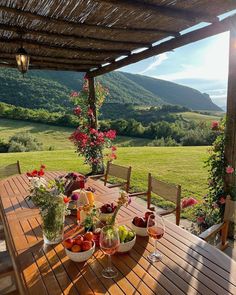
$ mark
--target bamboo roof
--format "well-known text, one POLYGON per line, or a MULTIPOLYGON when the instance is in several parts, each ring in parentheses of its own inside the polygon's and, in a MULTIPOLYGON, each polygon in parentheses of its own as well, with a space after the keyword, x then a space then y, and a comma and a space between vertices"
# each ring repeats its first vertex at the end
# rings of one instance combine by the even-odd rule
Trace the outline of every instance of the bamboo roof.
POLYGON ((15 54, 21 43, 31 57, 30 69, 45 69, 83 71, 90 72, 91 77, 102 74, 123 66, 197 40, 202 38, 228 29, 232 21, 219 22, 218 16, 236 8, 235 0, 142 0, 40 0, 23 0, 19 1, 7 0, 0 0, 0 66, 16 67, 15 54), (186 34, 179 33, 201 22, 206 22, 210 24, 207 33, 205 28, 199 30, 199 33, 194 32, 194 38, 186 34), (162 43, 160 41, 170 36, 170 40, 162 43), (161 44, 155 45, 156 41, 161 44), (143 52, 137 53, 138 49, 143 52))

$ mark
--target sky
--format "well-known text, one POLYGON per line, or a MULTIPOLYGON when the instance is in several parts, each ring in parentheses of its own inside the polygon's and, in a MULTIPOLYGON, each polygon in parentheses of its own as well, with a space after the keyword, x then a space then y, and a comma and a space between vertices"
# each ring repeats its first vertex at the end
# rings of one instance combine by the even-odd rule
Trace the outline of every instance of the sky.
MULTIPOLYGON (((228 67, 229 33, 226 32, 182 47, 170 52, 155 56, 123 68, 120 70, 126 72, 139 74, 170 81, 191 87, 205 93, 208 93, 214 103, 221 107, 225 107, 226 103, 227 85, 228 67)), ((194 27, 196 29, 207 24, 202 24, 194 27)))

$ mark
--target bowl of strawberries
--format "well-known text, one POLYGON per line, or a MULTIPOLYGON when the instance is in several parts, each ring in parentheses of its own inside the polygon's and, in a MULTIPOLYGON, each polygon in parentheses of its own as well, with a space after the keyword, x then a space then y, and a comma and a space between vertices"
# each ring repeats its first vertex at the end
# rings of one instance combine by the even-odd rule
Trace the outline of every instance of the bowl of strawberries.
POLYGON ((144 216, 145 217, 137 217, 139 216, 134 217, 132 223, 131 222, 131 227, 135 232, 137 235, 142 236, 148 236, 147 229, 147 222, 150 215, 154 213, 152 212, 147 211, 144 216))
POLYGON ((100 207, 99 211, 100 211, 99 219, 104 222, 105 222, 109 221, 112 217, 117 207, 117 206, 113 204, 115 203, 108 203, 104 204, 104 205, 100 207))
POLYGON ((83 235, 79 235, 73 238, 69 238, 63 241, 63 246, 64 244, 66 254, 72 261, 77 262, 84 262, 88 260, 91 257, 95 250, 95 246, 94 237, 92 232, 88 232, 83 235))

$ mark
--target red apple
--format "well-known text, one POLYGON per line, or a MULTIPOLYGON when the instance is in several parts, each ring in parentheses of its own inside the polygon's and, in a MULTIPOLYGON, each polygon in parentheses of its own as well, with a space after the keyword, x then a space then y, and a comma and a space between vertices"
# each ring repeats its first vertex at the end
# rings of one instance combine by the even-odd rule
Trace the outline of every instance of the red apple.
POLYGON ((79 245, 81 245, 82 244, 84 239, 83 236, 79 235, 75 238, 74 243, 74 244, 79 245))
POLYGON ((65 247, 67 249, 71 249, 74 244, 74 240, 70 238, 69 238, 63 241, 64 248, 65 247))
POLYGON ((72 252, 80 252, 81 250, 81 246, 79 245, 73 245, 71 249, 72 252))
POLYGON ((83 241, 82 245, 82 249, 83 251, 87 251, 91 249, 93 245, 92 241, 83 241))
POLYGON ((139 216, 138 218, 137 216, 133 218, 133 223, 135 226, 139 226, 138 225, 139 216))
POLYGON ((93 233, 91 232, 86 232, 84 235, 84 240, 92 241, 94 237, 93 233))

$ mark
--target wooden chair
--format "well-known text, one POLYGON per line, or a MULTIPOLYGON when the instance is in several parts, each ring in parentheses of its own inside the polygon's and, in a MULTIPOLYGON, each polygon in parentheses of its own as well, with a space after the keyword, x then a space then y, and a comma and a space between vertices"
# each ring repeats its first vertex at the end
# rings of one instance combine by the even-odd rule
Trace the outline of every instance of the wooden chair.
POLYGON ((10 164, 6 166, 0 166, 0 179, 3 178, 16 174, 21 174, 20 164, 18 160, 16 163, 10 164))
POLYGON ((231 200, 230 196, 227 196, 226 199, 224 215, 223 222, 214 225, 209 228, 205 231, 199 235, 199 237, 206 241, 208 241, 215 236, 216 236, 216 234, 220 232, 221 234, 221 242, 216 246, 222 250, 223 250, 228 247, 227 237, 228 235, 229 224, 232 220, 232 222, 236 222, 236 201, 231 200))
POLYGON ((161 217, 175 212, 176 216, 176 223, 178 226, 180 222, 181 204, 181 186, 179 185, 170 184, 156 179, 156 178, 152 177, 151 173, 149 173, 148 176, 148 190, 145 192, 140 192, 131 194, 131 197, 142 195, 146 195, 147 197, 147 208, 150 210, 154 211, 154 207, 151 207, 151 197, 152 193, 153 193, 167 200, 176 204, 175 208, 173 209, 168 210, 162 213, 160 213, 161 217))
POLYGON ((130 183, 131 173, 132 167, 126 167, 115 164, 113 164, 113 163, 109 161, 108 160, 105 174, 99 175, 91 176, 92 179, 99 179, 104 178, 104 185, 110 188, 119 187, 123 187, 127 193, 128 192, 129 192, 130 187, 130 183), (109 184, 108 181, 110 176, 116 178, 123 180, 122 182, 117 183, 113 184, 109 184))

